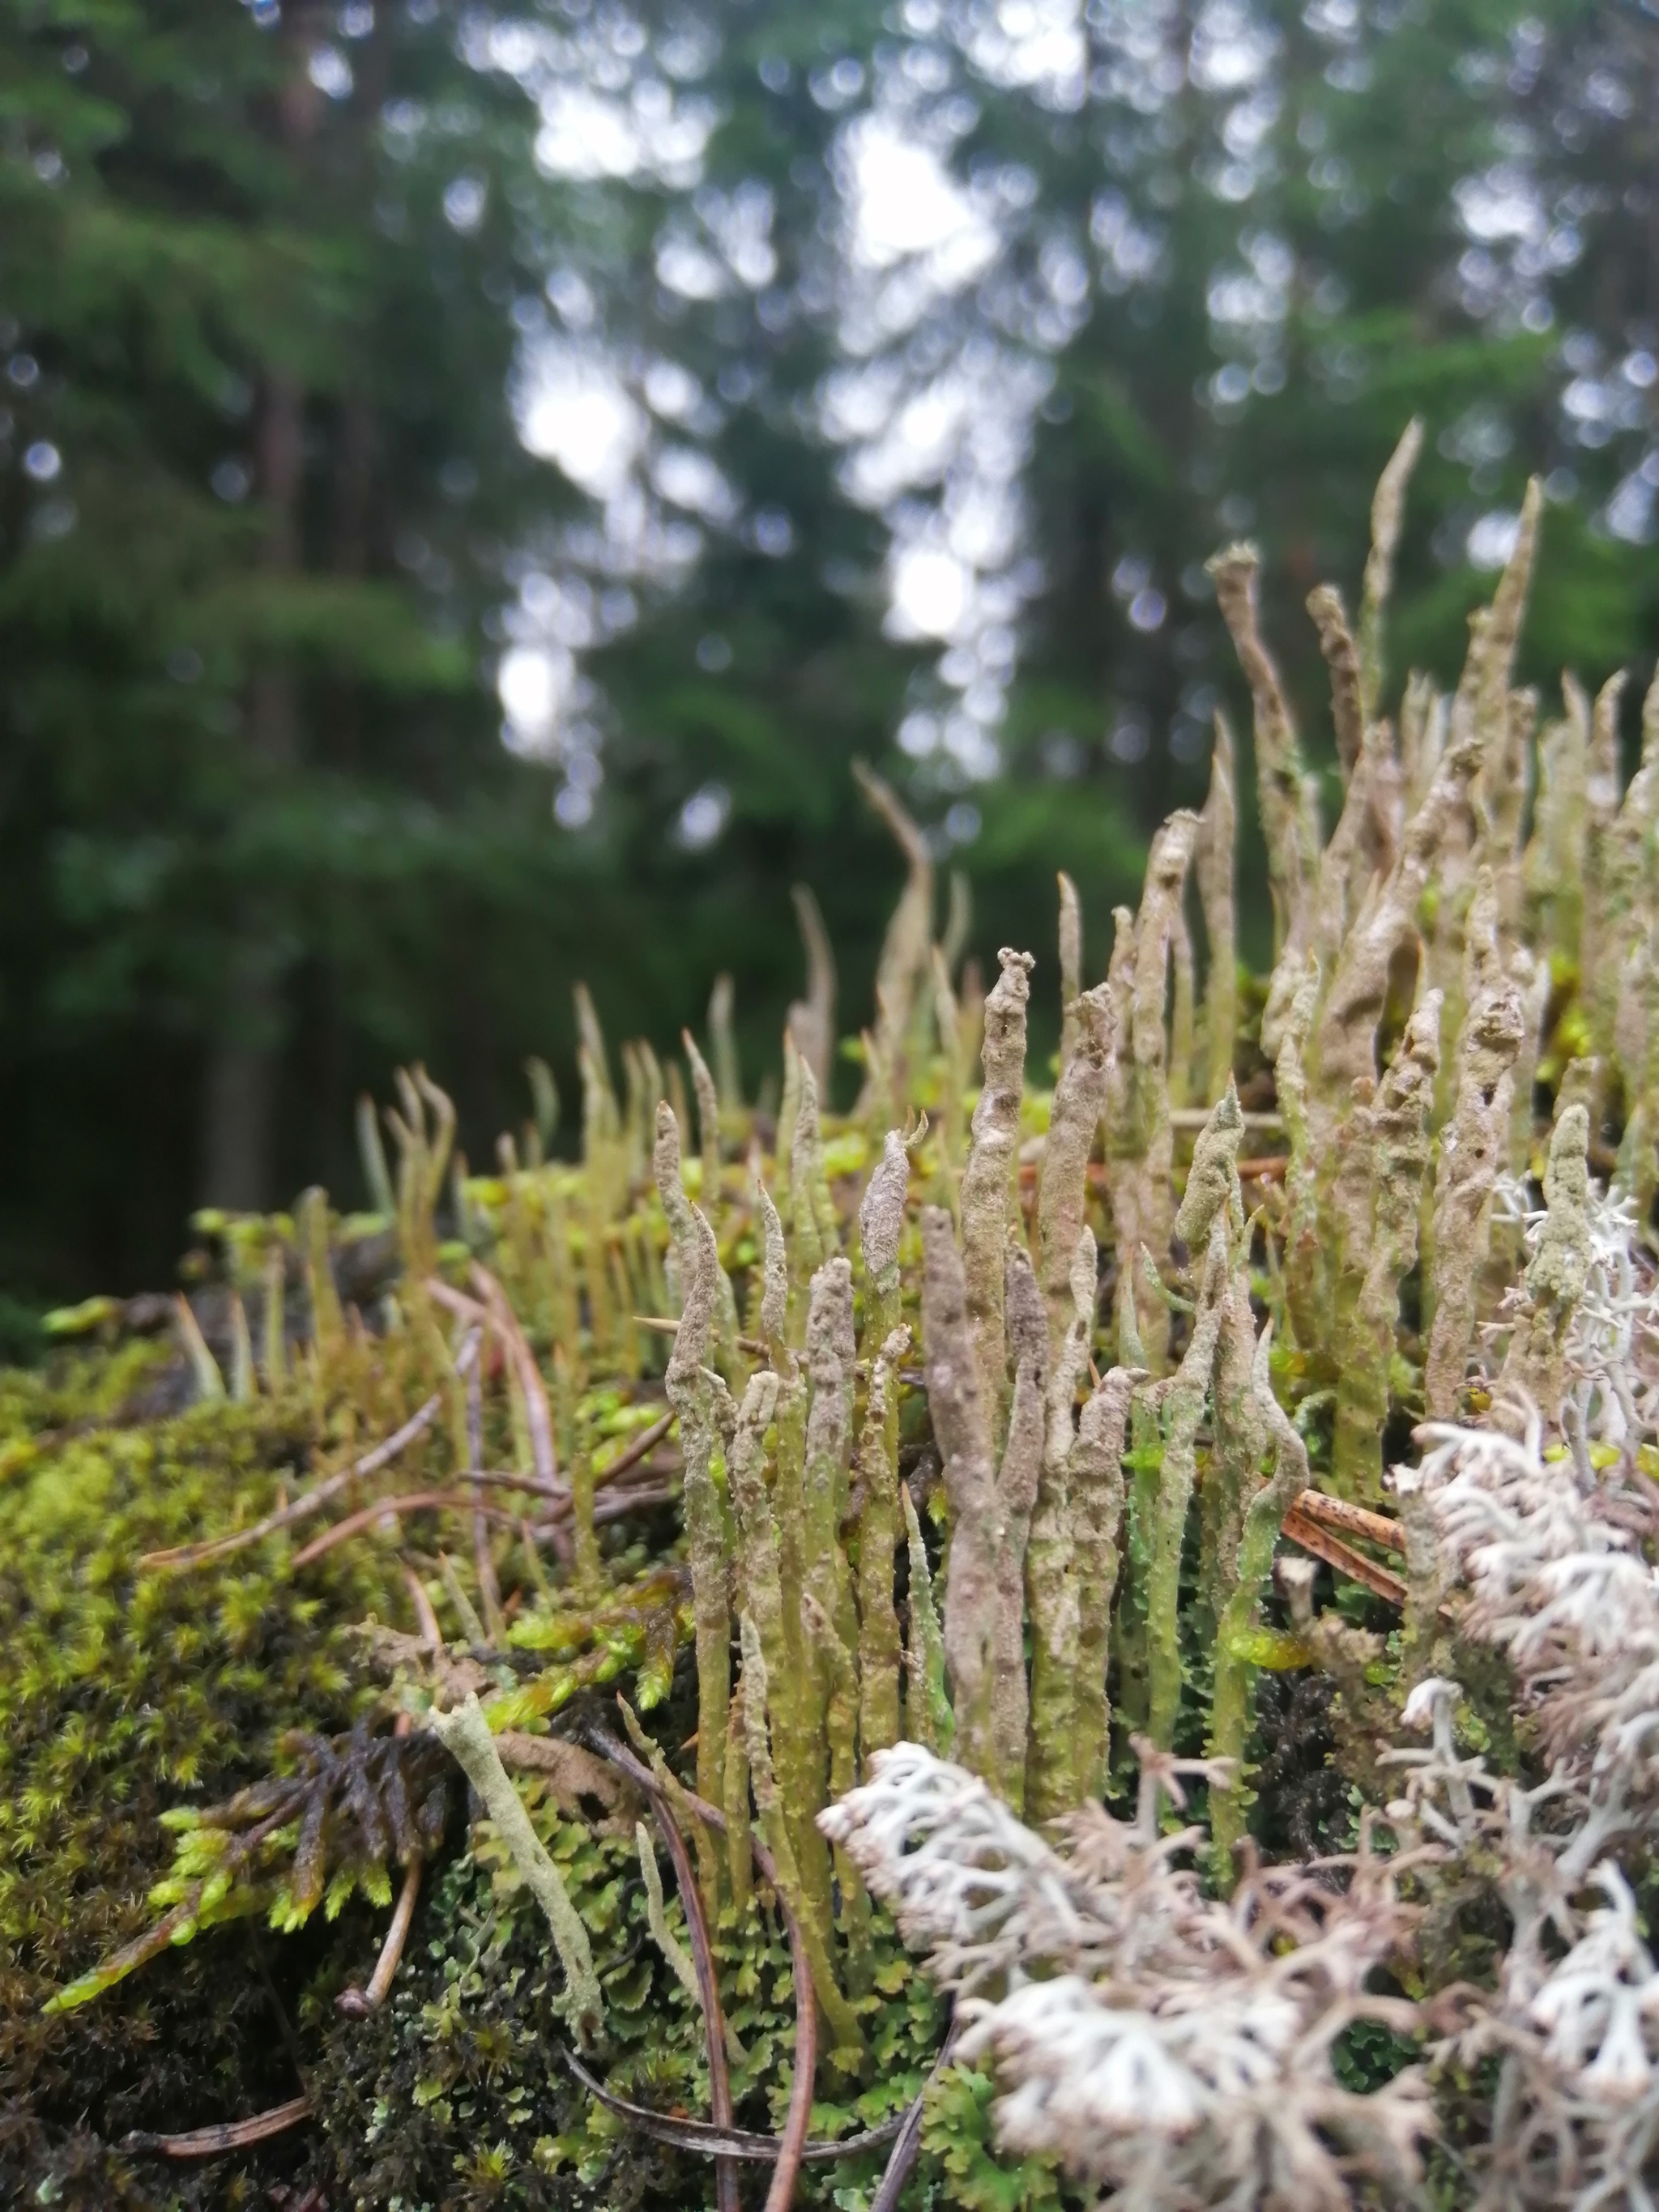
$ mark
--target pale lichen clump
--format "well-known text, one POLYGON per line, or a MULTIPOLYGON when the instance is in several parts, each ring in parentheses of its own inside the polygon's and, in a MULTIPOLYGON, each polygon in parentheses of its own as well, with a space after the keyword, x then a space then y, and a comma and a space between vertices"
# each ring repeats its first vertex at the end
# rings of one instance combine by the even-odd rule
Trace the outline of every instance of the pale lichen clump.
POLYGON ((910 1744, 880 1755, 872 1778, 823 1818, 955 1999, 963 2056, 988 2055, 1005 2091, 995 2112, 1000 2136, 1012 2149, 1055 2152, 1083 2179, 1150 2209, 1246 2202, 1279 2212, 1311 2205, 1341 2212, 1359 2175, 1398 2195, 1414 2184, 1432 2118, 1421 2077, 1405 2072, 1367 2096, 1343 2087, 1331 2063, 1336 2036, 1358 2020, 1408 2026, 1414 2009, 1405 2001, 1366 1994, 1367 1973, 1397 1946, 1408 1923, 1386 1860, 1365 1851, 1345 1893, 1304 1868, 1253 1870, 1226 1904, 1206 1899, 1182 1860, 1198 1838, 1193 1828, 1159 1833, 1162 1802, 1181 1808, 1191 1765, 1148 1753, 1142 1768, 1139 1815, 1131 1823, 1094 1807, 1068 1818, 1060 1850, 1023 1826, 978 1779, 910 1744))

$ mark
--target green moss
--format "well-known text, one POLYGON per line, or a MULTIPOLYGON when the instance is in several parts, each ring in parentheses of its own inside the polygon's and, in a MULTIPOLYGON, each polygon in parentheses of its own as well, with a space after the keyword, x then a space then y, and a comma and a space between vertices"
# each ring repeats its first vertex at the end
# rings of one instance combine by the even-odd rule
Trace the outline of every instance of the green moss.
MULTIPOLYGON (((230 2017, 246 1996, 246 1967, 158 1972, 134 1995, 68 2015, 41 2011, 54 1992, 131 1940, 155 1916, 147 1897, 173 1855, 162 1814, 181 1802, 222 1797, 268 1770, 282 1729, 299 1725, 344 1728, 373 1696, 338 1629, 388 1601, 388 1575, 372 1549, 343 1549, 296 1582, 285 1541, 271 1541, 190 1575, 142 1572, 140 1555, 258 1517, 310 1460, 313 1425, 297 1400, 168 1412, 182 1392, 175 1362, 150 1345, 80 1354, 45 1373, 0 1378, 0 2075, 8 2096, 49 2139, 94 2112, 106 2133, 118 2107, 130 2126, 191 2126, 215 2119, 213 2062, 191 2084, 163 2084, 155 2050, 166 2042, 175 2063, 192 2042, 191 2023, 208 2021, 228 2052, 238 2046, 230 2017)), ((239 2111, 249 2083, 222 2081, 239 2111)), ((105 2174, 106 2202, 120 2203, 122 2186, 105 2174)), ((291 2068, 277 2095, 293 2094, 291 2068)))
MULTIPOLYGON (((423 1901, 392 1998, 380 2014, 347 2029, 332 2024, 331 1986, 321 1978, 307 1997, 306 2021, 325 2032, 314 2081, 343 2203, 359 2208, 497 2205, 516 2208, 680 2208, 712 2201, 708 2161, 645 2140, 586 2095, 556 2057, 566 2033, 555 2005, 558 1980, 541 1917, 488 1826, 443 1871, 423 1901)), ((605 2045, 592 2062, 616 2094, 665 2112, 707 2115, 708 2091, 701 2018, 651 1940, 631 1832, 609 1836, 563 1817, 533 1778, 523 1789, 533 1824, 559 1868, 590 1936, 605 2003, 605 2045)), ((789 1952, 775 1916, 759 1898, 740 1916, 729 1908, 714 1936, 724 2006, 745 2054, 731 2074, 738 2124, 763 2130, 781 2128, 788 2099, 794 2012, 789 1952)), ((876 1932, 876 1986, 861 2008, 872 2024, 872 2057, 864 2081, 842 2100, 814 2106, 815 2136, 853 2135, 901 2112, 921 2088, 944 2029, 939 2000, 915 1973, 890 1927, 876 1932)), ((797 2200, 804 2208, 864 2201, 848 2191, 872 2191, 885 2155, 879 2151, 807 2170, 797 2200)), ((923 2201, 944 2201, 945 2165, 931 2153, 922 2164, 923 2201)))

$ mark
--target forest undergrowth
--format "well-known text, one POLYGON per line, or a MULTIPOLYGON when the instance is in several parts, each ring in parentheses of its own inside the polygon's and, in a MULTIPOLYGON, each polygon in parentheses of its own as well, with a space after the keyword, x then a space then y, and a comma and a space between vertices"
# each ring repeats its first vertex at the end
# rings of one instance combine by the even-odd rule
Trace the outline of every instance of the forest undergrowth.
POLYGON ((1659 684, 1626 781, 1616 678, 1592 702, 1568 676, 1557 714, 1512 679, 1540 510, 1537 488, 1454 692, 1412 673, 1385 714, 1384 616, 1416 426, 1380 483, 1358 617, 1326 586, 1307 603, 1330 672, 1336 771, 1312 775, 1256 618, 1254 551, 1229 547, 1211 569, 1253 703, 1252 761, 1274 915, 1274 964, 1255 979, 1237 960, 1237 754, 1218 719, 1206 805, 1165 822, 1093 983, 1079 888, 1060 878, 1058 958, 1006 948, 988 991, 957 898, 942 931, 929 847, 879 778, 863 778, 907 865, 865 1030, 841 1036, 831 948, 803 890, 806 984, 766 1085, 744 1087, 723 981, 702 1045, 611 1047, 580 990, 580 1158, 557 1156, 561 1102, 532 1062, 527 1118, 482 1174, 457 1154, 450 1101, 419 1067, 358 1125, 371 1212, 343 1216, 313 1189, 286 1216, 199 1215, 183 1293, 76 1307, 46 1368, 0 1376, 0 2180, 9 2202, 68 2206, 484 2207, 1046 2207, 1648 2206, 1659 2153, 1659 1975, 1646 1936, 1659 1793, 1659 684), (1027 1052, 1033 992, 1062 1012, 1054 1066, 1027 1052), (824 1106, 841 1055, 862 1071, 850 1114, 824 1106))

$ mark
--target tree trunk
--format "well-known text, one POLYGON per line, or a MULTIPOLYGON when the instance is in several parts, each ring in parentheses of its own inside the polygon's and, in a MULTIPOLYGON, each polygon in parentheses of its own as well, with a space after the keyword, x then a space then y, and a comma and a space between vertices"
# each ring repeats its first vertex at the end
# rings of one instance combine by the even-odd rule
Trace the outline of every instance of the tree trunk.
MULTIPOLYGON (((276 1100, 284 1021, 283 977, 273 945, 281 922, 266 902, 252 894, 240 902, 230 921, 235 941, 228 966, 228 994, 210 1043, 204 1074, 202 1202, 235 1210, 264 1210, 272 1200, 276 1100)), ((264 380, 258 434, 258 477, 269 518, 264 566, 273 578, 296 573, 302 562, 298 507, 303 466, 303 395, 295 379, 276 371, 264 380)), ((246 804, 258 805, 262 793, 291 769, 298 753, 298 703, 292 671, 275 661, 257 671, 249 685, 246 727, 251 770, 246 804)))
POLYGON ((240 1006, 244 1019, 255 1034, 247 1037, 220 1036, 209 1053, 204 1085, 204 1133, 202 1195, 204 1203, 234 1211, 264 1211, 270 1205, 276 1089, 280 1056, 270 1034, 279 1032, 282 1016, 281 992, 276 979, 266 974, 245 976, 240 1006))

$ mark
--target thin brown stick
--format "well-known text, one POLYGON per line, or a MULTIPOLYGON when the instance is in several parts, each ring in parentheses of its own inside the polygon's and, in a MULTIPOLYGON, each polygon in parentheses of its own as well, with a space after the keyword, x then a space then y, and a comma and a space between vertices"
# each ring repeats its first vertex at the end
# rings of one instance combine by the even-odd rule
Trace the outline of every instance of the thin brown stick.
POLYGON ((560 1485, 549 1485, 538 1476, 511 1469, 489 1469, 474 1467, 457 1471, 470 1483, 498 1486, 523 1492, 549 1499, 555 1509, 569 1510, 569 1493, 560 1485))
POLYGON ((958 2026, 953 2020, 921 2091, 918 2094, 904 2114, 876 2196, 872 2199, 868 2212, 896 2212, 900 2200, 920 2154, 927 2094, 951 2057, 958 2035, 958 2026))
MULTIPOLYGON (((597 1526, 623 1517, 631 1512, 674 1502, 681 1494, 678 1488, 667 1486, 626 1486, 617 1493, 596 1498, 593 1518, 597 1526)), ((533 1534, 556 1543, 561 1535, 568 1536, 570 1515, 568 1506, 564 1506, 556 1518, 551 1517, 530 1523, 533 1534)))
POLYGON ((483 1448, 483 1407, 479 1364, 476 1364, 465 1379, 465 1411, 470 1480, 474 1495, 473 1537, 476 1573, 487 1624, 493 1638, 504 1639, 505 1624, 501 1612, 500 1588, 489 1546, 488 1517, 483 1501, 482 1468, 483 1448))
POLYGON ((434 1654, 441 1650, 444 1640, 438 1619, 424 1586, 411 1563, 406 1558, 402 1564, 421 1633, 429 1650, 434 1654))
MULTIPOLYGON (((1269 1135, 1284 1135, 1284 1125, 1280 1112, 1273 1110, 1243 1110, 1241 1118, 1246 1133, 1255 1133, 1269 1135)), ((1179 1132, 1196 1133, 1203 1128, 1213 1109, 1208 1108, 1172 1108, 1170 1117, 1172 1127, 1179 1132)))
POLYGON ((471 1326, 481 1329, 488 1323, 489 1315, 486 1306, 434 1277, 427 1278, 425 1288, 434 1301, 471 1326))
MULTIPOLYGON (((251 1528, 210 1541, 174 1547, 140 1556, 139 1568, 185 1567, 198 1565, 228 1554, 312 1515, 356 1480, 364 1479, 379 1471, 434 1423, 442 1407, 441 1395, 434 1394, 395 1433, 347 1468, 325 1480, 251 1528)), ((477 1359, 477 1344, 475 1339, 464 1346, 456 1361, 458 1370, 477 1359)))
POLYGON ((127 2153, 146 2153, 179 2160, 204 2159, 264 2142, 301 2123, 312 2114, 312 2101, 304 2094, 247 2119, 175 2135, 132 2131, 124 2137, 119 2147, 127 2153))
POLYGON ((374 1500, 320 1534, 296 1554, 292 1565, 295 1571, 315 1562, 331 1550, 386 1516, 398 1516, 416 1511, 451 1510, 470 1513, 476 1510, 509 1527, 516 1526, 515 1516, 493 1506, 478 1506, 471 1492, 452 1491, 425 1491, 396 1495, 374 1500))
MULTIPOLYGON (((734 2123, 734 2112, 726 2050, 726 2027, 704 1911, 694 1869, 684 1842, 659 1790, 653 1787, 649 1797, 653 1815, 667 1846, 684 1909, 704 2021, 709 2075, 711 2112, 714 2126, 730 2131, 734 2123)), ((738 2212, 739 2198, 736 2170, 728 2157, 716 2154, 717 2212, 738 2212)))
MULTIPOLYGON (((757 1867, 774 1891, 789 1939, 796 2014, 796 2050, 789 2104, 764 2212, 789 2212, 808 2140, 817 2056, 817 2011, 811 1968, 800 1929, 777 1876, 775 1861, 757 1836, 750 1843, 757 1867)), ((605 1730, 596 1727, 587 1732, 592 1747, 645 1789, 657 1786, 648 1770, 605 1730)), ((725 1832, 725 1814, 691 1790, 684 1790, 689 1808, 717 1832, 725 1832)))
POLYGON ((410 1858, 394 1915, 367 1990, 350 1986, 339 1993, 335 2001, 337 2012, 348 2018, 362 2018, 385 2002, 405 1946, 419 1891, 422 1861, 418 1852, 410 1858))
MULTIPOLYGON (((732 2159, 769 2163, 780 2159, 785 2138, 733 2128, 724 2130, 705 2122, 675 2118, 622 2099, 603 2085, 563 2045, 555 2045, 574 2076, 597 2101, 652 2139, 726 2161, 732 2159)), ((896 2118, 863 2133, 841 2139, 807 2140, 800 2154, 804 2162, 823 2163, 864 2154, 893 2142, 904 2126, 903 2118, 896 2118)))
MULTIPOLYGON (((672 1316, 631 1316, 633 1325, 658 1334, 676 1336, 680 1328, 680 1322, 672 1316)), ((770 1348, 764 1340, 740 1335, 735 1340, 738 1348, 750 1356, 765 1357, 770 1348)))
POLYGON ((499 1282, 478 1262, 471 1269, 472 1280, 485 1298, 492 1323, 516 1370, 525 1397, 532 1451, 538 1474, 548 1483, 557 1482, 558 1471, 545 1387, 525 1334, 499 1282))
POLYGON ((678 1416, 671 1410, 638 1436, 602 1470, 596 1470, 594 1479, 596 1486, 601 1486, 615 1481, 639 1463, 667 1434, 678 1416))
POLYGON ((1364 1537, 1401 1557, 1406 1556, 1406 1539, 1401 1523, 1389 1517, 1313 1489, 1304 1489, 1295 1502, 1295 1509, 1305 1516, 1330 1528, 1364 1537))
POLYGON ((1408 1593, 1404 1580, 1380 1566, 1314 1521, 1294 1504, 1285 1514, 1282 1534, 1306 1551, 1390 1602, 1402 1607, 1408 1593))

